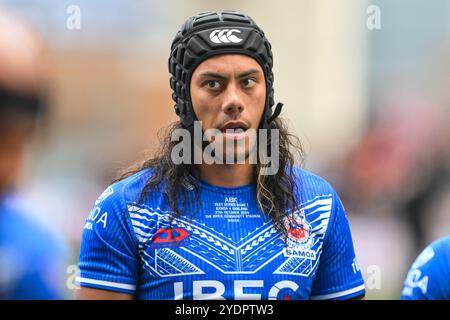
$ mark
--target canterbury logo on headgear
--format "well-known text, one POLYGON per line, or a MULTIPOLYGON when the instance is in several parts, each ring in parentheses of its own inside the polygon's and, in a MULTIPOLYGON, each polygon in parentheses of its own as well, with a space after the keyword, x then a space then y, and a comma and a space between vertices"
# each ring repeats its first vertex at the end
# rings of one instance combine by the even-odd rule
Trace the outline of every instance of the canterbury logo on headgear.
POLYGON ((210 40, 213 42, 218 44, 223 43, 238 43, 242 41, 244 39, 239 38, 235 35, 233 34, 234 32, 241 33, 241 31, 237 29, 218 29, 220 30, 215 30, 210 33, 210 40))

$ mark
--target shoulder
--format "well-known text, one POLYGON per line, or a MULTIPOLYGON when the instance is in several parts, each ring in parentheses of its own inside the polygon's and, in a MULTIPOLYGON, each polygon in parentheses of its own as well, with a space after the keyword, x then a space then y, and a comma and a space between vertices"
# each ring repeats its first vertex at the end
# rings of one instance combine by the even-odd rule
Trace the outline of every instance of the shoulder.
POLYGON ((320 176, 299 167, 295 166, 293 169, 293 173, 296 180, 297 186, 297 190, 300 201, 302 202, 319 197, 330 197, 334 198, 338 196, 335 190, 329 182, 320 176))
POLYGON ((430 267, 444 273, 450 275, 450 235, 439 239, 430 244, 418 258, 415 263, 416 265, 422 263, 429 263, 430 267), (420 258, 427 260, 429 261, 420 261, 420 258))
POLYGON ((450 289, 442 279, 450 278, 450 236, 442 238, 435 241, 425 248, 416 259, 412 265, 409 271, 404 284, 402 295, 402 299, 448 299, 450 294, 450 289))
POLYGON ((437 240, 430 245, 434 250, 438 256, 443 257, 450 257, 450 235, 445 237, 444 237, 437 240))
POLYGON ((348 228, 348 222, 345 208, 339 196, 331 184, 322 177, 313 173, 295 166, 294 171, 297 181, 297 201, 300 208, 306 215, 307 219, 320 222, 320 229, 325 235, 324 241, 332 236, 334 237, 339 232, 347 232, 348 228))
POLYGON ((126 224, 128 219, 127 214, 130 207, 141 202, 142 197, 142 193, 148 181, 151 177, 152 173, 150 169, 144 169, 121 180, 117 181, 106 188, 100 195, 94 203, 91 211, 86 220, 86 224, 84 229, 91 230, 99 225, 103 227, 102 231, 107 231, 107 226, 111 226, 111 228, 116 228, 116 224, 126 224))
MULTIPOLYGON (((88 247, 95 245, 93 243, 98 243, 98 239, 108 243, 114 247, 119 247, 124 243, 135 243, 135 239, 132 232, 133 225, 130 219, 130 211, 139 201, 143 190, 148 180, 151 176, 151 171, 148 169, 144 169, 126 178, 116 182, 107 187, 94 203, 93 207, 86 219, 84 227, 83 238, 87 243, 91 243, 88 247)), ((131 249, 128 254, 132 255, 131 249)))
POLYGON ((444 271, 444 269, 447 269, 447 273, 450 272, 450 259, 450 236, 446 236, 448 237, 441 238, 435 241, 422 251, 420 255, 416 259, 411 268, 414 269, 427 269, 431 271, 436 270, 444 271))
POLYGON ((138 201, 148 181, 151 177, 152 173, 150 169, 143 169, 121 180, 117 181, 106 188, 103 192, 98 198, 95 202, 95 206, 102 205, 111 205, 113 204, 118 205, 138 201))
POLYGON ((329 229, 335 229, 335 225, 343 226, 346 219, 345 211, 341 201, 335 190, 327 180, 313 173, 298 167, 293 167, 294 173, 297 184, 297 188, 296 192, 297 196, 297 201, 300 211, 304 213, 308 221, 315 221, 321 225, 316 227, 328 238, 330 233, 334 232, 329 229))

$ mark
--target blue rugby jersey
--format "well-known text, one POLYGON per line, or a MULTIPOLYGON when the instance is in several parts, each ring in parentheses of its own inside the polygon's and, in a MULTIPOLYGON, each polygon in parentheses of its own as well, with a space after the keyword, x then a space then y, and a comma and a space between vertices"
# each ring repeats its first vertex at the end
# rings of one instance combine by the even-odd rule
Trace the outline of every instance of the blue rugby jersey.
POLYGON ((76 280, 82 286, 133 294, 138 299, 346 299, 365 295, 364 281, 357 265, 349 226, 343 206, 338 196, 331 186, 321 178, 295 167, 299 190, 298 198, 301 204, 294 213, 299 225, 291 224, 287 245, 276 231, 269 217, 263 214, 257 204, 254 184, 233 188, 217 187, 200 180, 200 203, 195 191, 189 191, 183 214, 169 225, 170 212, 166 201, 161 192, 152 192, 143 203, 136 201, 151 173, 147 169, 112 185, 97 200, 86 222, 83 233, 79 259, 79 275, 76 280))
POLYGON ((50 230, 36 221, 30 211, 35 209, 28 204, 26 199, 17 193, 0 194, 0 300, 34 300, 63 299, 65 295, 64 289, 65 265, 67 261, 68 250, 65 243, 50 230))
POLYGON ((439 239, 434 242, 423 251, 417 258, 411 267, 405 281, 402 293, 402 300, 450 300, 450 236, 439 239))

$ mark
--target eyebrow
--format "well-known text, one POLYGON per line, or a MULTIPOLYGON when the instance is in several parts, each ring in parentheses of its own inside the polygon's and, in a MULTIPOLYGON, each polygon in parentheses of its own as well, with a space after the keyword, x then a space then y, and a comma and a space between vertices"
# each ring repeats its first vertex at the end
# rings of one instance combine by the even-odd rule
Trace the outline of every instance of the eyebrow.
POLYGON ((238 78, 242 78, 246 77, 255 73, 258 73, 258 70, 253 68, 251 69, 250 69, 238 75, 238 78))
MULTIPOLYGON (((198 76, 201 77, 209 77, 218 79, 222 80, 226 80, 228 78, 219 73, 207 71, 207 72, 202 73, 198 76)), ((241 73, 236 77, 239 78, 243 78, 252 74, 257 73, 258 73, 258 70, 253 68, 241 73)))

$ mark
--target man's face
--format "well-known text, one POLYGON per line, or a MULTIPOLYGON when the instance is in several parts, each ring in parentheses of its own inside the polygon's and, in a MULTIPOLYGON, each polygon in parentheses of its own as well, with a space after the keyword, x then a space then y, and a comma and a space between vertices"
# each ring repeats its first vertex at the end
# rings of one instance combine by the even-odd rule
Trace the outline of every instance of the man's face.
POLYGON ((252 146, 248 134, 248 129, 258 129, 264 111, 266 92, 264 73, 260 65, 253 59, 247 56, 238 54, 225 54, 212 57, 202 62, 195 70, 192 76, 190 91, 193 108, 198 119, 202 124, 203 130, 214 129, 220 130, 225 153, 234 152, 235 157, 244 153, 247 158, 249 151, 252 146), (231 148, 224 147, 231 146, 231 148))

